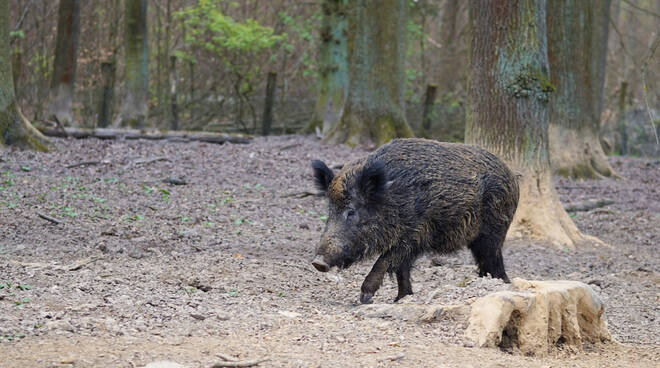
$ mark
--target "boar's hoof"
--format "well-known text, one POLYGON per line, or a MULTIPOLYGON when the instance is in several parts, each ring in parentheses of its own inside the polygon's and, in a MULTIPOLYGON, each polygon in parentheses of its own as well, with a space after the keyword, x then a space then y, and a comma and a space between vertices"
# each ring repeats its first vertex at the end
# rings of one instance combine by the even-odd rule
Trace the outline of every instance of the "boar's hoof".
POLYGON ((318 271, 323 272, 328 272, 330 268, 328 264, 320 257, 316 257, 312 262, 312 264, 318 271))
POLYGON ((366 293, 362 292, 360 296, 360 302, 363 304, 371 304, 373 303, 372 298, 374 294, 372 293, 366 293))

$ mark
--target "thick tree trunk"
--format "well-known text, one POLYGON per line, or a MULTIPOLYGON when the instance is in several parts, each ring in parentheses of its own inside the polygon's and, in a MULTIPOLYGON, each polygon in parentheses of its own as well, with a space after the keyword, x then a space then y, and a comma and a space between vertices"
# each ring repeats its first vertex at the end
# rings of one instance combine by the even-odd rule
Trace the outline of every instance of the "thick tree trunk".
POLYGON ((0 0, 0 147, 7 145, 12 145, 26 149, 33 149, 41 151, 48 151, 48 142, 46 138, 37 131, 21 113, 16 103, 12 71, 12 63, 10 55, 9 28, 9 13, 8 0, 0 0))
POLYGON ((331 129, 324 139, 325 142, 333 143, 381 145, 396 137, 409 137, 413 135, 406 121, 404 110, 404 81, 408 4, 406 0, 360 0, 351 3, 350 13, 349 68, 350 86, 346 103, 340 122, 331 129))
POLYGON ((147 30, 147 0, 126 0, 124 38, 125 36, 125 90, 119 116, 113 125, 118 126, 140 128, 144 127, 148 111, 147 105, 149 96, 148 83, 148 53, 147 30))
POLYGON ((314 115, 312 120, 304 130, 306 132, 313 132, 316 127, 321 127, 323 134, 327 134, 341 119, 347 95, 349 82, 348 67, 347 39, 348 17, 348 0, 324 0, 322 5, 323 17, 320 33, 321 43, 318 56, 319 68, 319 75, 317 97, 314 115))
POLYGON ((482 146, 505 160, 512 170, 520 175, 520 198, 519 205, 508 235, 512 237, 529 236, 547 241, 558 247, 572 247, 588 239, 594 239, 581 234, 561 205, 553 185, 548 157, 548 101, 552 88, 548 78, 548 66, 545 19, 545 0, 480 0, 470 2, 470 19, 472 27, 471 62, 471 75, 466 130, 466 141, 482 146))
POLYGON ((605 74, 605 61, 607 45, 610 0, 594 1, 570 0, 547 1, 548 50, 550 67, 550 78, 555 90, 550 100, 549 146, 551 166, 556 173, 562 176, 583 179, 617 175, 608 163, 600 142, 600 122, 605 74))
POLYGON ((77 65, 77 56, 78 42, 80 30, 80 0, 61 0, 59 6, 57 33, 57 37, 51 84, 46 111, 45 115, 47 119, 54 119, 65 125, 73 125, 74 121, 72 107, 75 77, 77 65))

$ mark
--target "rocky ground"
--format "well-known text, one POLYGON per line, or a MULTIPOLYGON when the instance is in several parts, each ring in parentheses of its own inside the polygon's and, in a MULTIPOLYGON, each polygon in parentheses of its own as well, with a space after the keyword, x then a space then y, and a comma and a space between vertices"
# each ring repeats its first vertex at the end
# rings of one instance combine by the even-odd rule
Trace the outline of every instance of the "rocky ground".
MULTIPOLYGON (((287 367, 419 366, 424 367, 657 367, 660 363, 660 161, 615 157, 610 160, 624 180, 582 181, 556 180, 562 203, 605 198, 615 200, 613 205, 572 215, 580 229, 603 240, 608 246, 585 246, 577 251, 553 249, 529 239, 506 242, 504 257, 509 276, 530 279, 572 279, 590 284, 606 303, 606 321, 617 344, 586 346, 582 352, 558 350, 545 358, 522 357, 493 349, 470 348, 463 335, 466 324, 442 318, 426 323, 395 316, 366 313, 358 302, 360 285, 371 264, 364 263, 342 272, 317 273, 309 263, 324 223, 326 208, 322 199, 304 194, 313 191, 309 161, 316 157, 335 165, 365 154, 364 150, 322 145, 311 137, 288 136, 257 139, 249 145, 82 140, 54 140, 58 150, 48 154, 0 149, 0 342, 2 367, 137 367, 162 358, 193 367, 205 367, 221 360, 222 353, 240 359, 270 358, 260 366, 287 367)), ((421 259, 412 273, 415 294, 401 301, 403 305, 462 304, 489 293, 510 288, 498 280, 478 278, 468 252, 434 260, 421 259)), ((374 298, 374 303, 391 303, 396 293, 396 283, 388 279, 374 298)))

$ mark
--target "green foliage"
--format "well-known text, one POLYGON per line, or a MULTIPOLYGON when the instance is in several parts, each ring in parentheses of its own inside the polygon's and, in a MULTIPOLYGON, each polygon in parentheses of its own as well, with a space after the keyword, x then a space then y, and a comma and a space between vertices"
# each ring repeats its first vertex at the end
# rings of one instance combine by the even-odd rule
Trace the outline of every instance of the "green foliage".
MULTIPOLYGON (((196 6, 189 7, 176 13, 176 16, 182 19, 186 32, 186 43, 213 53, 228 68, 232 70, 238 70, 244 67, 234 56, 239 55, 245 57, 249 57, 259 52, 271 49, 287 37, 283 35, 275 35, 272 28, 262 26, 252 19, 248 19, 243 23, 238 22, 223 13, 222 8, 225 4, 234 4, 225 0, 200 0, 196 6)), ((190 56, 181 51, 176 51, 175 56, 190 60, 190 56)))

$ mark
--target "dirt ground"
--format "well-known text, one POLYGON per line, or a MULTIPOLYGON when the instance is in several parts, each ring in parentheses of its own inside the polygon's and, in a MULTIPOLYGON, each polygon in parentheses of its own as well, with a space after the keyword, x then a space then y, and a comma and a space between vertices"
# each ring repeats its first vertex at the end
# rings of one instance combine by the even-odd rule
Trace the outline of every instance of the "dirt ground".
MULTIPOLYGON (((660 160, 613 157, 611 163, 625 179, 594 181, 556 180, 562 202, 607 198, 616 202, 604 208, 573 214, 580 229, 603 240, 610 246, 586 246, 576 251, 553 249, 533 241, 507 241, 503 255, 509 276, 530 279, 571 279, 589 283, 605 301, 608 326, 617 343, 584 347, 581 352, 558 350, 544 358, 516 356, 496 349, 472 349, 462 336, 466 324, 444 319, 429 323, 364 314, 358 301, 360 285, 371 264, 365 263, 341 272, 318 273, 309 264, 325 220, 326 203, 316 196, 291 196, 313 190, 309 160, 319 158, 336 165, 365 154, 364 150, 322 145, 312 137, 290 136, 257 139, 249 145, 82 140, 55 140, 57 151, 45 154, 4 149, 0 151, 0 367, 139 367, 156 360, 171 360, 189 367, 208 367, 226 353, 239 359, 270 358, 261 367, 660 367, 660 160), (186 186, 163 183, 166 178, 186 181, 186 186), (57 225, 38 215, 42 214, 63 222, 57 225)), ((413 271, 414 294, 400 304, 461 304, 508 286, 497 280, 478 278, 470 254, 463 252, 434 261, 421 258, 413 271)), ((397 283, 388 279, 374 298, 374 303, 393 303, 397 283)))

